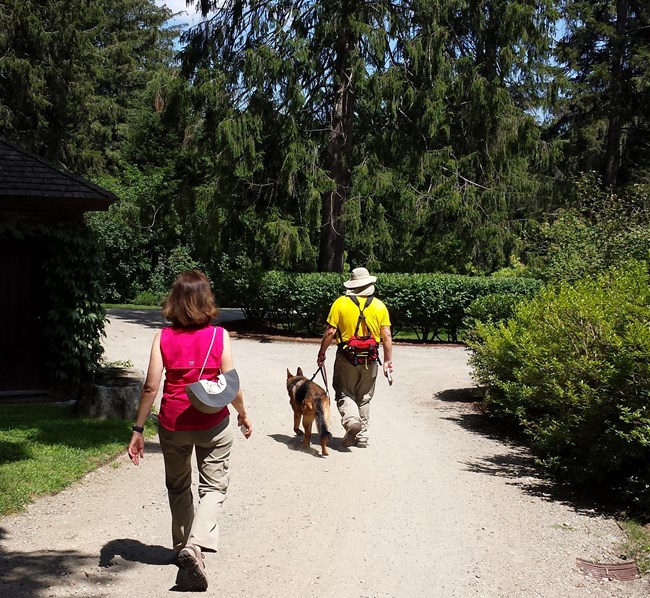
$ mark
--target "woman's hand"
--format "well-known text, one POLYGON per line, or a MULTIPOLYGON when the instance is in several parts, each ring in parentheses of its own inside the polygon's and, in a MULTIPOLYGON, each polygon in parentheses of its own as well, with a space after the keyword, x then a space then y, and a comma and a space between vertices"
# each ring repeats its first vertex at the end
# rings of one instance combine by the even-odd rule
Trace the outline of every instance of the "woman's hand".
POLYGON ((244 426, 245 431, 243 431, 244 437, 248 439, 252 434, 253 429, 250 421, 246 412, 244 415, 238 414, 237 419, 238 426, 244 426))
POLYGON ((144 438, 143 433, 133 432, 131 441, 128 447, 127 451, 129 456, 134 465, 139 465, 139 461, 144 455, 144 438))

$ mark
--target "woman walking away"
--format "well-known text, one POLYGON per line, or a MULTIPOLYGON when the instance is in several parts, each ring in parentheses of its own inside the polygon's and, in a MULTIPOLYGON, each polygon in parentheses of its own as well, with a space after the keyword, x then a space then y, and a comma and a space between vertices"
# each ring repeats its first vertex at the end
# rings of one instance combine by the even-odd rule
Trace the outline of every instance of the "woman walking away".
MULTIPOLYGON (((146 379, 128 451, 130 459, 137 466, 144 453, 143 429, 157 394, 164 369, 165 376, 158 422, 159 439, 165 466, 165 478, 172 518, 172 540, 179 572, 176 583, 183 590, 206 590, 208 585, 203 552, 217 552, 219 539, 218 516, 229 484, 229 459, 234 434, 229 424, 229 407, 225 406, 213 409, 197 409, 187 396, 184 387, 201 379, 216 381, 218 376, 234 369, 229 335, 223 328, 210 325, 217 311, 209 280, 199 270, 182 273, 175 281, 163 308, 163 314, 172 325, 157 332, 154 337, 146 379), (192 481, 191 458, 194 449, 199 473, 198 502, 195 508, 191 487, 192 481)), ((252 426, 245 409, 243 396, 240 389, 231 404, 237 413, 237 421, 247 439, 252 433, 252 426)))

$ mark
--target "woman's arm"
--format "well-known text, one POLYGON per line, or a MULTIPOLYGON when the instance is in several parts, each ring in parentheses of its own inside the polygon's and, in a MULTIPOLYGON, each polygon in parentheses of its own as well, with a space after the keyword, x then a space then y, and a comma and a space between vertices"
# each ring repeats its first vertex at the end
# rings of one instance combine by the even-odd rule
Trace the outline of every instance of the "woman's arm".
MULTIPOLYGON (((163 365, 162 356, 160 348, 160 339, 161 333, 159 330, 155 336, 152 345, 146 379, 143 388, 135 424, 136 427, 144 427, 146 421, 150 413, 158 391, 162 377, 163 371, 163 365)), ((134 431, 128 449, 129 456, 135 465, 139 465, 139 460, 144 454, 144 437, 143 433, 134 431)))
MULTIPOLYGON (((243 435, 247 438, 251 436, 253 429, 245 407, 243 395, 241 388, 238 393, 232 404, 233 408, 237 411, 237 422, 239 426, 244 426, 246 430, 243 435)), ((221 370, 224 372, 234 369, 231 347, 230 336, 224 328, 223 341, 223 350, 221 358, 221 370)))

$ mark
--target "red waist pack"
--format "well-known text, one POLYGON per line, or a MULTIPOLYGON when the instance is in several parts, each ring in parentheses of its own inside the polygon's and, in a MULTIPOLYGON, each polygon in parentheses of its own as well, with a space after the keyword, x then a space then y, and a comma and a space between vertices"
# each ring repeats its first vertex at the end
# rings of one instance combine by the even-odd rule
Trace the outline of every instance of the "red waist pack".
POLYGON ((371 334, 364 336, 359 336, 359 328, 363 325, 368 330, 365 320, 364 312, 366 307, 371 303, 373 296, 369 297, 362 311, 356 296, 349 296, 360 310, 360 314, 354 334, 346 343, 340 342, 339 347, 343 354, 349 362, 355 366, 362 364, 368 365, 379 361, 378 343, 371 334))

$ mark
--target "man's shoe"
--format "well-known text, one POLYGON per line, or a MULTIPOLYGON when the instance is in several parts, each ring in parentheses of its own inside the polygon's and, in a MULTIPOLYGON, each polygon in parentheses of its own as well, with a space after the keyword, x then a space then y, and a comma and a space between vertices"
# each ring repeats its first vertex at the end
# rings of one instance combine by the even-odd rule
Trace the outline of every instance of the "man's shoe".
POLYGON ((360 422, 355 422, 350 425, 345 434, 342 440, 342 446, 347 448, 348 447, 356 445, 356 438, 360 431, 362 427, 360 422))
POLYGON ((356 441, 356 447, 361 448, 367 448, 369 445, 369 441, 366 439, 360 439, 356 441))
POLYGON ((177 579, 177 584, 182 590, 199 591, 203 591, 207 590, 208 584, 204 561, 204 556, 199 547, 192 544, 187 544, 178 554, 177 563, 180 569, 177 579))

